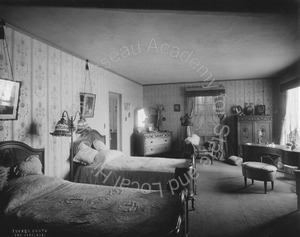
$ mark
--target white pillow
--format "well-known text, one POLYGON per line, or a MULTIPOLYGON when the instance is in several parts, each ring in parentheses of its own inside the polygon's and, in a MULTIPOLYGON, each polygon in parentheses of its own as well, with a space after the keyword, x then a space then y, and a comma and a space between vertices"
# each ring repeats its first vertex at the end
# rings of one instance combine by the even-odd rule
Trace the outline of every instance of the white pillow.
POLYGON ((97 140, 97 139, 93 141, 93 144, 94 148, 98 151, 109 150, 107 146, 100 140, 97 140))
POLYGON ((200 137, 198 135, 194 134, 191 135, 193 136, 188 137, 184 140, 186 144, 189 144, 190 143, 194 145, 199 145, 200 143, 200 137))
POLYGON ((79 150, 75 156, 73 160, 73 161, 78 162, 84 165, 88 165, 93 163, 96 155, 98 153, 97 150, 94 149, 88 146, 82 142, 81 142, 79 146, 79 150))
POLYGON ((31 155, 24 161, 23 161, 14 168, 14 173, 18 176, 34 175, 38 175, 43 174, 42 171, 42 165, 38 155, 31 155))

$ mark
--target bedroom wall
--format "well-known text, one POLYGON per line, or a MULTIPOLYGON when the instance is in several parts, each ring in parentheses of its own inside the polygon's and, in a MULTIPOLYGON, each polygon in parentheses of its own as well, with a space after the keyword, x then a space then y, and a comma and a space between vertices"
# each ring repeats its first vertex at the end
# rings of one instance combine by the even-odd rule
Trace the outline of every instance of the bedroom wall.
MULTIPOLYGON (((227 98, 225 106, 226 112, 226 119, 225 123, 230 127, 230 132, 227 138, 227 144, 230 152, 233 153, 236 148, 235 146, 237 134, 236 133, 236 123, 234 114, 231 112, 233 106, 238 105, 244 107, 244 103, 262 104, 266 105, 266 114, 272 114, 273 110, 272 82, 271 79, 250 79, 248 80, 238 80, 214 81, 213 84, 223 85, 225 89, 227 98)), ((180 125, 180 117, 185 114, 184 93, 186 87, 194 87, 203 85, 203 81, 198 83, 167 84, 165 85, 152 85, 144 86, 144 106, 151 106, 156 107, 159 105, 164 105, 164 110, 161 115, 166 118, 166 121, 162 122, 162 130, 169 130, 173 132, 173 148, 179 155, 182 151, 182 143, 186 133, 185 128, 180 125), (174 112, 174 104, 180 104, 180 112, 174 112)))
MULTIPOLYGON (((55 125, 60 118, 63 111, 66 110, 70 113, 79 110, 79 92, 83 91, 85 78, 85 61, 31 37, 26 34, 15 29, 8 28, 5 28, 11 60, 13 67, 14 80, 22 82, 19 106, 19 115, 18 120, 12 121, 0 121, 0 141, 13 140, 21 141, 36 148, 44 147, 46 149, 45 172, 47 175, 65 178, 69 171, 69 164, 68 160, 69 152, 70 138, 66 137, 52 137, 49 133, 54 131, 55 125)), ((122 149, 125 154, 130 154, 130 137, 133 131, 134 121, 134 116, 128 117, 128 113, 133 114, 135 108, 142 105, 142 86, 139 85, 112 73, 89 63, 92 87, 92 93, 96 94, 95 113, 93 118, 87 118, 87 121, 90 126, 106 136, 108 142, 109 130, 109 91, 122 94, 122 105, 125 103, 130 103, 130 110, 124 110, 124 106, 122 106, 122 149)), ((0 67, 0 77, 7 77, 7 72, 6 68, 0 67)), ((2 58, 0 54, 0 66, 2 58)), ((74 140, 77 136, 75 133, 74 140)))

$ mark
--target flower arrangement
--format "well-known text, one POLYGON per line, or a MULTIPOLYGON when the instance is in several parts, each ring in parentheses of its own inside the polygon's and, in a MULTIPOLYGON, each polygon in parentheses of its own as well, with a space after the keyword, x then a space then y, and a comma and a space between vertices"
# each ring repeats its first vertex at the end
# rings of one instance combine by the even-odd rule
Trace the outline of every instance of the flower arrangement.
POLYGON ((262 130, 258 130, 258 144, 261 144, 262 142, 263 133, 262 130))
POLYGON ((296 147, 297 146, 296 142, 297 134, 297 128, 296 128, 288 134, 287 145, 287 146, 291 147, 291 150, 294 150, 296 147))

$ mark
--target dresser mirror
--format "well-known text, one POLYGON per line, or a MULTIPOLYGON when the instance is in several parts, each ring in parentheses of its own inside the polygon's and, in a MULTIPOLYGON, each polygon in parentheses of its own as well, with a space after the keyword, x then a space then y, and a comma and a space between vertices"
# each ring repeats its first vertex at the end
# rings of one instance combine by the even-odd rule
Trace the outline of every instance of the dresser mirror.
POLYGON ((158 114, 159 116, 158 109, 157 109, 153 107, 142 107, 144 108, 140 108, 135 111, 135 130, 139 132, 152 132, 157 131, 158 127, 158 114))

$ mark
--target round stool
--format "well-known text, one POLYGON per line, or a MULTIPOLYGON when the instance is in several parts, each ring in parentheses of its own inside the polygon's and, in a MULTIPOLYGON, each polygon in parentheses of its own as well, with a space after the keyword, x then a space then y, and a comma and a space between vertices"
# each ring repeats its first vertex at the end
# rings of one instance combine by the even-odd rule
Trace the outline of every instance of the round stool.
POLYGON ((267 192, 267 182, 270 181, 272 186, 272 191, 274 188, 274 181, 276 180, 276 176, 277 168, 276 166, 265 163, 259 162, 245 162, 241 164, 242 168, 242 173, 244 177, 245 188, 246 186, 247 188, 247 178, 252 179, 252 184, 254 184, 254 180, 264 181, 264 188, 266 194, 267 192))

